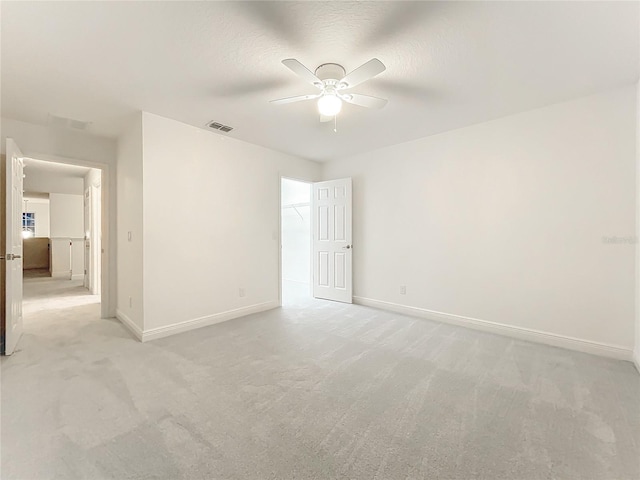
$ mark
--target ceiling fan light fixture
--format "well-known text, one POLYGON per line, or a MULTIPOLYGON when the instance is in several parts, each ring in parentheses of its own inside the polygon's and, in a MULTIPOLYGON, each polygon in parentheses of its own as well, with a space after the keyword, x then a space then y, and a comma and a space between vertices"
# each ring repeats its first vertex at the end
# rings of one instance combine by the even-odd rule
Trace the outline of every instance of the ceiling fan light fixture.
POLYGON ((325 94, 319 98, 318 103, 318 110, 321 115, 328 116, 333 116, 337 115, 340 111, 342 106, 342 101, 337 95, 333 94, 325 94))

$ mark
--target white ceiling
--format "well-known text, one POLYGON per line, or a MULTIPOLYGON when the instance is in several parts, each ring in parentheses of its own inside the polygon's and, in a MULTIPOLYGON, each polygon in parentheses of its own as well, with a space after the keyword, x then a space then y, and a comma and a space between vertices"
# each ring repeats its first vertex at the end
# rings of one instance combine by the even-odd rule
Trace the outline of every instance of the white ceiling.
POLYGON ((37 194, 43 194, 56 193, 82 195, 84 190, 84 178, 91 169, 87 167, 57 163, 29 158, 24 158, 24 183, 23 187, 26 196, 33 197, 37 194))
POLYGON ((118 136, 123 120, 134 111, 143 110, 201 127, 211 119, 236 128, 229 136, 310 159, 325 160, 366 151, 638 81, 639 72, 639 2, 111 2, 1 2, 2 116, 35 123, 46 124, 49 114, 90 122, 89 132, 107 136, 118 136), (319 124, 314 101, 274 107, 267 100, 316 91, 279 63, 293 56, 312 70, 321 63, 337 62, 350 71, 375 56, 387 66, 387 71, 352 91, 390 99, 384 110, 373 111, 346 104, 338 120, 338 133, 332 132, 332 123, 319 124))
POLYGON ((84 178, 91 169, 92 168, 80 166, 40 160, 31 158, 24 158, 23 162, 24 166, 25 174, 29 172, 37 172, 43 175, 52 175, 76 178, 84 178))

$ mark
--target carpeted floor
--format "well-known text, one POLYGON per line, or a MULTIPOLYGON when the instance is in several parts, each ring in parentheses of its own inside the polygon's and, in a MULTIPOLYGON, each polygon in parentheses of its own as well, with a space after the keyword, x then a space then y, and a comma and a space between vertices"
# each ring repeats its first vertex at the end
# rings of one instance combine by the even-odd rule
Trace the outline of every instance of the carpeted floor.
POLYGON ((25 334, 18 353, 2 360, 2 479, 430 479, 640 479, 640 376, 630 363, 605 359, 360 307, 285 295, 286 307, 144 344, 137 343, 116 320, 99 320, 99 305, 78 287, 63 288, 53 279, 32 279, 26 283, 25 334))

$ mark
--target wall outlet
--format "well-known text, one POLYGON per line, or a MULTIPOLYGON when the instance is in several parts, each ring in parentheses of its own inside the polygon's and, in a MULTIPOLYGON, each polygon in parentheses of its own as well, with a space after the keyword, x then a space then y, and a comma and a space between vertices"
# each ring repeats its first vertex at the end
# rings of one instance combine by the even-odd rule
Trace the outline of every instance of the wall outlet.
POLYGON ((129 307, 132 308, 132 298, 133 297, 129 296, 129 307))
POLYGON ((406 293, 406 287, 405 285, 401 285, 400 288, 400 293, 401 295, 405 295, 406 293))
POLYGON ((239 288, 239 296, 241 297, 245 297, 245 289, 243 288, 239 288))

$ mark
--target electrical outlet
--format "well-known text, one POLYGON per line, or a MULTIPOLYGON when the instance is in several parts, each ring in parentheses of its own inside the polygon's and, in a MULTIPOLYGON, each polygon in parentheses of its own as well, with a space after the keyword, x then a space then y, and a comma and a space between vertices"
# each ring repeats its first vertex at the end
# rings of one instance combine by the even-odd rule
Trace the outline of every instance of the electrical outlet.
POLYGON ((243 288, 239 288, 239 296, 241 297, 245 297, 245 289, 243 288))
POLYGON ((405 295, 406 293, 406 287, 405 285, 401 285, 400 288, 400 293, 401 295, 405 295))

